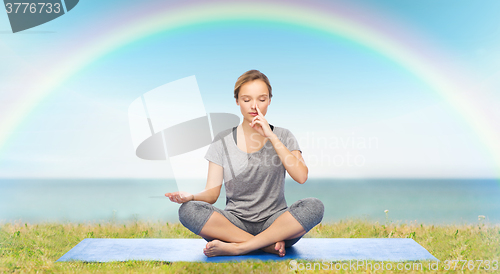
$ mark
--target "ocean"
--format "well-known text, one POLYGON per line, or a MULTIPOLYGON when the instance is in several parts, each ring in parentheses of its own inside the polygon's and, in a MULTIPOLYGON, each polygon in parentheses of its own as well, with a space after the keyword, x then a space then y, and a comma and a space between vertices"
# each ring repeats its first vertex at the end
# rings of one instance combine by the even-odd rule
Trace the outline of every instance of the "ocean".
MULTIPOLYGON (((384 223, 388 221, 406 223, 413 222, 438 225, 449 224, 478 224, 478 216, 483 215, 487 218, 481 222, 500 223, 500 180, 494 179, 310 179, 302 186, 287 177, 285 189, 288 206, 302 197, 316 197, 323 201, 325 208, 324 222, 333 222, 349 219, 363 219, 384 223), (387 216, 383 211, 388 210, 387 216)), ((132 221, 178 222, 177 211, 180 206, 162 195, 178 190, 174 180, 128 179, 0 179, 0 223, 11 222, 26 222, 31 224, 47 222, 75 223, 96 222, 111 222, 124 223, 132 221)), ((225 207, 225 194, 223 190, 215 206, 221 208, 225 207)))

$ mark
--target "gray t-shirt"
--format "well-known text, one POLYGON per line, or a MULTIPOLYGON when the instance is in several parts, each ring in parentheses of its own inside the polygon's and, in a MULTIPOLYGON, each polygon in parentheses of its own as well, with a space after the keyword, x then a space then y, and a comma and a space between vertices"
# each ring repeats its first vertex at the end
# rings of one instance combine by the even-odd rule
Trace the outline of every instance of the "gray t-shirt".
MULTIPOLYGON (((274 148, 270 140, 267 140, 265 144, 259 151, 251 153, 247 153, 238 148, 232 135, 232 129, 230 128, 219 133, 214 139, 205 155, 205 159, 223 167, 224 175, 223 175, 226 193, 226 206, 225 210, 230 212, 241 219, 252 222, 257 222, 265 220, 270 216, 278 211, 287 208, 284 193, 284 183, 286 174, 286 170, 274 148)), ((287 129, 275 126, 273 131, 289 151, 298 150, 301 152, 297 141, 293 134, 287 129)))

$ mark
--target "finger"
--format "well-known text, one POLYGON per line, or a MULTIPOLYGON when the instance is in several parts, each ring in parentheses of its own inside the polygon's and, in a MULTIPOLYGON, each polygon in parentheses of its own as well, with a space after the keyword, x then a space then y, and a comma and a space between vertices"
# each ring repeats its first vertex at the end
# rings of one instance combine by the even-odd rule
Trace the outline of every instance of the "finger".
POLYGON ((254 123, 257 119, 260 119, 258 117, 260 116, 256 116, 252 119, 252 121, 250 124, 252 127, 254 123))
MULTIPOLYGON (((261 122, 266 119, 262 116, 260 115, 257 116, 256 115, 252 121, 254 124, 258 121, 261 122)), ((262 126, 262 123, 261 124, 262 126)))
POLYGON ((258 113, 258 115, 261 115, 261 112, 258 106, 258 103, 256 106, 256 109, 258 113))
MULTIPOLYGON (((252 128, 254 123, 255 118, 255 116, 249 124, 252 128)), ((256 115, 256 117, 257 117, 257 116, 256 115)))
POLYGON ((262 122, 260 120, 256 120, 254 123, 254 125, 258 125, 262 127, 262 122))
MULTIPOLYGON (((267 120, 263 117, 261 117, 254 122, 258 124, 263 128, 266 127, 263 125, 268 125, 268 124, 267 120)), ((270 126, 265 126, 268 127, 270 128, 270 126)))

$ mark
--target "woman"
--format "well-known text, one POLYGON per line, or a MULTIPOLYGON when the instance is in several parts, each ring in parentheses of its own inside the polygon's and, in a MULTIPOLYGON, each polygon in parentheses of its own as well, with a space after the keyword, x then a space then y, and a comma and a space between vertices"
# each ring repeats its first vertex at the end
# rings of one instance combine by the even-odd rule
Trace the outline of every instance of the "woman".
POLYGON ((220 132, 214 139, 205 156, 209 163, 208 177, 205 190, 194 195, 186 192, 165 193, 170 200, 182 204, 179 210, 179 218, 182 224, 194 233, 209 241, 203 251, 206 256, 235 255, 245 254, 258 249, 281 256, 285 256, 285 248, 294 244, 305 234, 322 220, 324 209, 322 202, 315 198, 302 199, 287 207, 284 194, 284 183, 286 172, 298 183, 304 184, 308 176, 308 169, 302 157, 297 140, 289 130, 269 124, 265 118, 272 95, 272 89, 267 77, 258 70, 249 70, 239 77, 235 85, 234 96, 243 116, 243 122, 237 127, 220 132), (218 200, 223 179, 225 183, 226 195, 226 208, 221 210, 211 205, 218 200))

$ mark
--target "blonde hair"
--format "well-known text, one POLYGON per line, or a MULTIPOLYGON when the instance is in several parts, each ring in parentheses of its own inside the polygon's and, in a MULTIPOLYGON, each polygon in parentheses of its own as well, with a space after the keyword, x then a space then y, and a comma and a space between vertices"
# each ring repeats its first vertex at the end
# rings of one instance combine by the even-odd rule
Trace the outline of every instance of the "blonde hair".
POLYGON ((234 99, 238 99, 239 92, 242 85, 248 82, 250 82, 256 80, 262 80, 267 85, 269 93, 269 98, 273 97, 272 96, 272 88, 270 84, 269 80, 266 75, 262 73, 258 70, 249 70, 241 75, 237 80, 235 84, 234 91, 234 99))

